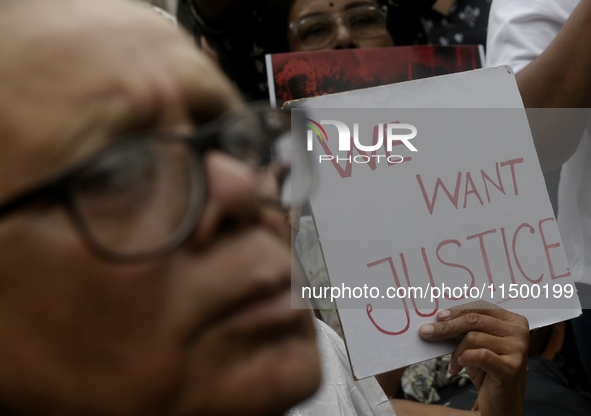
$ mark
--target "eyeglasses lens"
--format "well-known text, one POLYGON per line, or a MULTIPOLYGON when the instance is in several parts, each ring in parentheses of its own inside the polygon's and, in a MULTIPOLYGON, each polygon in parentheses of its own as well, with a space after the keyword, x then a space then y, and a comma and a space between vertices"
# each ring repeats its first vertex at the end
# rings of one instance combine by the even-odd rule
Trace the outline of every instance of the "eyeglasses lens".
POLYGON ((297 27, 297 35, 302 45, 306 48, 312 49, 321 47, 329 43, 335 30, 335 24, 332 18, 329 15, 324 14, 320 15, 315 15, 300 20, 297 27))
MULTIPOLYGON (((316 14, 304 18, 298 21, 296 25, 296 33, 299 40, 304 48, 313 50, 323 48, 332 42, 337 32, 336 33, 338 15, 326 14, 316 14)), ((367 7, 363 6, 351 9, 342 13, 348 28, 353 36, 360 38, 370 38, 382 35, 386 30, 386 15, 385 11, 379 8, 371 6, 367 7)))
POLYGON ((133 256, 156 252, 171 244, 181 237, 179 233, 192 227, 203 208, 205 189, 199 158, 193 157, 191 147, 181 141, 153 139, 130 144, 106 155, 81 173, 73 185, 72 197, 81 221, 92 241, 103 250, 119 256, 133 256))
POLYGON ((369 38, 381 35, 386 31, 386 21, 383 12, 376 8, 370 8, 358 7, 360 8, 351 9, 347 14, 347 23, 349 27, 355 35, 361 38, 369 38))
POLYGON ((259 173, 261 198, 286 207, 305 201, 313 182, 310 156, 304 147, 304 140, 292 144, 289 116, 278 110, 255 108, 205 125, 193 136, 181 137, 164 133, 157 133, 124 142, 105 152, 77 174, 71 182, 69 193, 75 216, 89 240, 102 252, 120 258, 140 258, 165 252, 183 242, 196 226, 205 204, 207 182, 203 162, 203 154, 212 148, 223 151, 249 165, 259 173), (295 171, 291 170, 294 165, 299 165, 295 171))

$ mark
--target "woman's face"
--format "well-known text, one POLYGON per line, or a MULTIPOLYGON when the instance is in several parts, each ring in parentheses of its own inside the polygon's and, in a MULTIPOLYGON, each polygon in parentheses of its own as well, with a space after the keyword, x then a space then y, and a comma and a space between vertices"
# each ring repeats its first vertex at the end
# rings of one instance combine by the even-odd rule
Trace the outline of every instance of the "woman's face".
POLYGON ((295 0, 289 14, 290 28, 288 35, 290 51, 320 50, 379 47, 390 46, 394 44, 392 39, 386 28, 385 13, 375 0, 295 0))

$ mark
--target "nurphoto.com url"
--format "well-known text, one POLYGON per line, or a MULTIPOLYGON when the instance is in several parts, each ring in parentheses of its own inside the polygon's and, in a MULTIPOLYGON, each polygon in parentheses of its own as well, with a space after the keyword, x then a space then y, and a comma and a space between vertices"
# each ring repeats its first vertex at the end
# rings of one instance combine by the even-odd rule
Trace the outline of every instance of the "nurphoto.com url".
POLYGON ((499 285, 489 284, 485 282, 481 287, 464 285, 460 286, 448 286, 443 283, 438 286, 433 286, 429 283, 424 287, 389 287, 385 290, 372 286, 367 285, 350 287, 346 285, 327 287, 302 287, 302 299, 328 299, 332 302, 339 299, 428 299, 432 302, 438 299, 444 298, 451 299, 484 300, 527 299, 548 299, 571 298, 576 292, 573 284, 547 284, 542 285, 536 284, 504 284, 499 285))

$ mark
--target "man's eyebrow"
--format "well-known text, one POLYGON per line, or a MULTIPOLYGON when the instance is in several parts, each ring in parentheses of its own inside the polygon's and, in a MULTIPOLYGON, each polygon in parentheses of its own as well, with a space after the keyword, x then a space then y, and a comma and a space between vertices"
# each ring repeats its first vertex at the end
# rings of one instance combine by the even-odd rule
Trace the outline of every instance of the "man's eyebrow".
POLYGON ((188 108, 190 112, 191 118, 196 128, 200 125, 205 124, 218 118, 238 107, 244 106, 245 103, 240 100, 234 102, 226 97, 220 96, 216 94, 209 94, 205 96, 201 95, 192 97, 188 100, 188 108))
POLYGON ((123 100, 121 105, 115 117, 111 116, 108 128, 107 134, 114 140, 127 137, 139 132, 148 131, 154 128, 156 124, 161 111, 158 103, 152 102, 143 102, 139 103, 131 102, 127 100, 123 100))
POLYGON ((228 112, 231 108, 220 108, 206 107, 196 106, 190 108, 192 120, 196 127, 207 123, 214 120, 228 112))

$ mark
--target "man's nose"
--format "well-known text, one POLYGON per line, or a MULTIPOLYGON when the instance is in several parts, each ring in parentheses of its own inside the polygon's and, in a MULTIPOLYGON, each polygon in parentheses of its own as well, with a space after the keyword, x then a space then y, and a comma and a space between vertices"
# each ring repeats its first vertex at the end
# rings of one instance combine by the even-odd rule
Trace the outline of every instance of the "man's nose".
POLYGON ((358 48, 359 46, 356 41, 354 35, 353 37, 352 32, 348 25, 342 18, 336 19, 336 24, 335 28, 336 32, 336 36, 334 49, 358 48))
POLYGON ((205 205, 203 214, 196 228, 190 241, 197 245, 207 244, 218 233, 223 229, 244 227, 259 221, 261 216, 261 204, 259 196, 259 183, 257 173, 248 165, 228 155, 218 152, 209 152, 205 158, 205 179, 207 184, 205 205))

